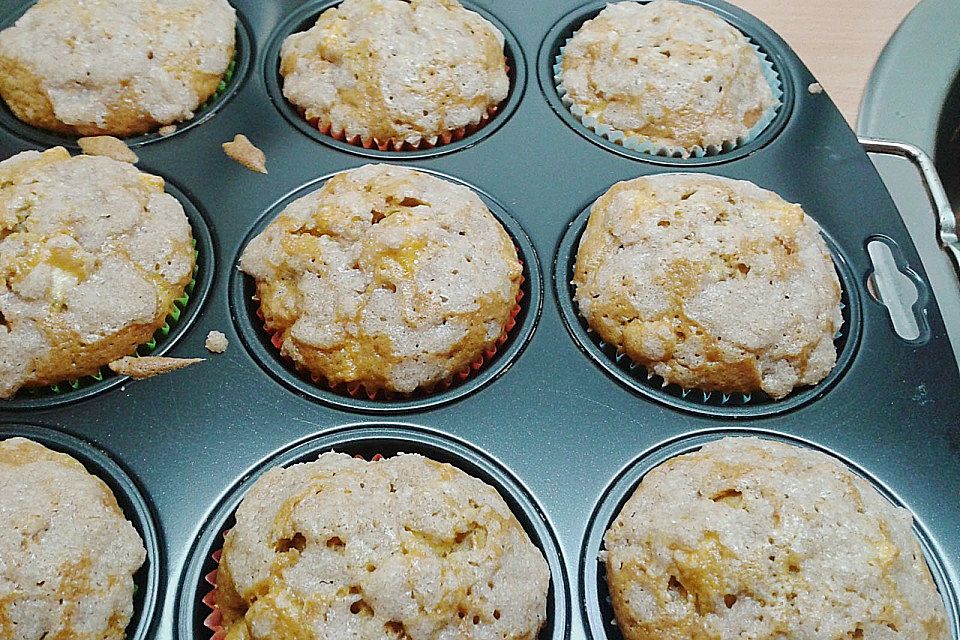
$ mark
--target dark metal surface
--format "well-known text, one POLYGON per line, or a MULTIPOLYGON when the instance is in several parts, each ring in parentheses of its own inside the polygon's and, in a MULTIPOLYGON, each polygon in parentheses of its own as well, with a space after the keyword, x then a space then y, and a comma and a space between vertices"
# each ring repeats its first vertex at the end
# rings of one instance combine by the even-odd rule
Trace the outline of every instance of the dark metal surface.
MULTIPOLYGON (((872 269, 864 245, 876 236, 896 245, 922 285, 927 279, 905 227, 870 161, 826 94, 810 95, 805 89, 814 79, 779 37, 753 18, 719 1, 704 2, 746 32, 772 56, 785 83, 787 105, 773 132, 733 153, 691 162, 637 159, 578 131, 545 81, 561 35, 604 6, 572 0, 530 3, 487 0, 465 3, 491 16, 508 31, 514 87, 507 107, 490 125, 462 143, 412 155, 369 152, 321 139, 293 123, 276 90, 276 42, 330 2, 233 0, 249 38, 226 96, 200 116, 202 121, 167 138, 145 137, 137 145, 141 169, 169 178, 197 207, 209 226, 213 273, 195 295, 197 318, 169 346, 171 356, 208 356, 207 363, 138 384, 126 381, 59 405, 0 403, 0 437, 21 431, 22 423, 45 428, 51 445, 84 458, 62 434, 79 437, 126 469, 156 520, 157 548, 146 571, 158 573, 155 616, 142 606, 134 624, 146 624, 158 640, 208 638, 200 623, 199 580, 243 489, 266 465, 297 460, 331 448, 358 453, 420 451, 460 465, 499 487, 552 564, 551 622, 544 639, 600 637, 604 634, 594 562, 597 524, 640 476, 679 437, 686 447, 711 437, 748 431, 810 444, 839 456, 878 484, 891 499, 911 509, 951 612, 955 638, 960 540, 960 379, 936 301, 927 297, 925 339, 908 343, 896 337, 885 308, 867 295, 864 284, 872 269), (843 375, 805 401, 761 416, 677 407, 623 385, 580 348, 564 324, 554 270, 561 242, 575 218, 615 182, 656 172, 693 170, 750 180, 802 205, 822 226, 844 262, 860 321, 858 342, 843 375), (406 407, 402 414, 378 415, 377 408, 335 403, 303 390, 267 365, 247 333, 256 332, 235 258, 267 211, 318 178, 371 161, 371 157, 435 171, 462 181, 481 192, 508 227, 527 261, 528 281, 523 315, 510 345, 493 360, 497 375, 441 405, 406 407), (243 132, 267 153, 269 176, 254 175, 227 158, 219 145, 243 132), (224 330, 232 344, 224 355, 207 355, 202 345, 209 330, 224 330), (524 348, 523 330, 528 322, 532 335, 524 348)), ((0 112, 0 157, 51 141, 27 131, 0 112)), ((30 2, 0 7, 0 26, 7 26, 30 2)))
POLYGON ((960 49, 957 45, 957 26, 960 22, 960 4, 953 0, 922 0, 905 19, 886 45, 874 68, 863 97, 858 125, 858 132, 869 137, 897 140, 917 145, 932 157, 955 211, 960 211, 960 49))

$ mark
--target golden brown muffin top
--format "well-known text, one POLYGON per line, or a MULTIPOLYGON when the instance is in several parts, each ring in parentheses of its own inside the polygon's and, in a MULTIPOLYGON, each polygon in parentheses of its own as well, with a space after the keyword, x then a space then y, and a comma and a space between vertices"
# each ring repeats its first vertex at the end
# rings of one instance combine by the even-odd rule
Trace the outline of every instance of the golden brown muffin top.
POLYGON ((672 0, 659 0, 646 4, 630 1, 610 4, 595 18, 585 23, 564 47, 561 78, 569 99, 586 115, 619 131, 657 145, 689 149, 732 142, 745 135, 776 102, 757 55, 744 35, 708 9, 672 0))
POLYGON ((714 391, 750 393, 761 389, 773 397, 782 397, 798 386, 814 384, 830 373, 836 361, 835 336, 843 321, 840 309, 841 289, 833 262, 817 225, 800 207, 748 182, 701 174, 659 174, 616 184, 594 204, 578 252, 574 281, 579 310, 597 333, 650 371, 684 387, 714 391))
POLYGON ((912 530, 912 514, 887 502, 871 485, 828 455, 809 449, 753 438, 729 438, 709 443, 696 452, 672 458, 647 474, 605 535, 607 575, 618 624, 626 640, 732 638, 833 640, 840 638, 903 640, 949 640, 945 610, 912 530))
POLYGON ((218 577, 219 601, 229 637, 251 640, 295 637, 301 640, 355 638, 391 640, 400 637, 422 640, 511 638, 517 640, 534 640, 545 620, 549 572, 546 562, 495 489, 453 467, 411 453, 369 463, 338 453, 325 453, 315 462, 272 469, 256 482, 237 510, 236 524, 227 535, 218 577))
POLYGON ((114 496, 104 482, 88 473, 76 459, 20 437, 0 441, 0 640, 35 640, 39 638, 65 638, 89 640, 122 640, 133 611, 134 584, 132 577, 145 560, 145 551, 138 534, 121 511, 114 496))
POLYGON ((179 202, 164 192, 164 180, 107 157, 71 156, 61 147, 42 152, 26 151, 0 163, 0 397, 8 397, 40 374, 51 356, 76 344, 91 349, 131 326, 150 325, 163 316, 191 278, 194 262, 191 228, 179 202))
POLYGON ((510 237, 478 196, 467 188, 418 171, 389 165, 369 165, 334 176, 320 189, 290 204, 244 251, 240 267, 256 279, 258 296, 268 328, 282 336, 282 353, 331 384, 358 382, 368 387, 405 393, 442 381, 472 363, 501 336, 516 304, 522 268, 510 237))
MULTIPOLYGON (((167 124, 192 118, 194 112, 208 96, 228 67, 234 50, 236 21, 234 9, 224 0, 39 0, 11 27, 0 33, 0 66, 7 74, 22 68, 39 81, 38 88, 59 122, 93 132, 95 127, 106 127, 112 112, 131 109, 156 123, 167 124)), ((5 87, 4 97, 13 108, 22 95, 14 95, 25 88, 5 87)))
POLYGON ((477 124, 507 97, 509 89, 503 35, 490 22, 453 0, 348 0, 324 12, 310 30, 289 36, 283 45, 281 63, 284 96, 304 111, 306 119, 332 125, 332 130, 367 140, 408 142, 417 146, 423 139, 435 144, 439 135, 477 124))

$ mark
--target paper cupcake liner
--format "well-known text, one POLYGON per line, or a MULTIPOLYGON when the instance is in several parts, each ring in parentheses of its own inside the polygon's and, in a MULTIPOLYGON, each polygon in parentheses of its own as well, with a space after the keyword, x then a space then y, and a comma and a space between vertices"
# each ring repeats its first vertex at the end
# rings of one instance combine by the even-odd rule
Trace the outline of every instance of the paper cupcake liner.
POLYGON ((748 133, 733 140, 724 141, 719 145, 695 146, 690 148, 679 146, 661 145, 639 136, 633 136, 600 122, 594 116, 587 116, 585 111, 581 106, 574 103, 563 83, 562 76, 562 60, 565 49, 577 32, 574 32, 561 48, 555 59, 553 68, 555 87, 562 102, 576 119, 586 128, 605 139, 633 151, 656 156, 688 159, 714 156, 729 152, 755 139, 773 122, 781 106, 784 93, 781 79, 768 55, 746 35, 748 42, 755 52, 760 62, 762 74, 770 86, 776 103, 765 111, 755 125, 749 129, 748 133))
MULTIPOLYGON (((178 322, 189 304, 191 296, 196 286, 196 278, 199 268, 197 261, 199 254, 195 247, 194 252, 195 262, 192 279, 185 288, 182 296, 175 299, 171 308, 167 314, 164 323, 154 334, 149 341, 138 346, 135 354, 139 356, 147 356, 156 350, 158 342, 166 338, 178 322)), ((62 382, 45 387, 27 388, 20 390, 32 397, 43 396, 49 394, 58 395, 104 381, 105 377, 115 375, 102 365, 95 374, 62 382)), ((197 243, 194 239, 194 248, 197 243)))
POLYGON ((198 111, 204 110, 211 106, 225 91, 233 78, 236 67, 236 53, 231 60, 221 79, 215 92, 199 107, 198 111))
POLYGON ((423 149, 430 149, 461 140, 465 137, 480 130, 497 114, 497 107, 493 107, 480 117, 480 121, 452 131, 448 131, 430 138, 421 138, 419 142, 413 143, 406 140, 396 140, 392 138, 381 140, 377 138, 365 138, 357 134, 349 135, 344 131, 336 131, 329 122, 321 122, 319 118, 310 118, 306 120, 321 133, 341 142, 366 149, 378 149, 382 151, 419 151, 423 149))
MULTIPOLYGON (((220 560, 222 556, 222 547, 212 554, 211 558, 218 567, 204 576, 204 580, 212 589, 201 598, 202 603, 210 609, 210 613, 204 618, 203 625, 212 632, 212 640, 222 640, 226 635, 226 630, 223 626, 222 621, 222 613, 218 605, 218 597, 217 580, 220 560)), ((222 536, 226 536, 229 531, 225 531, 222 536)))
MULTIPOLYGON (((520 303, 525 295, 522 288, 525 279, 521 274, 520 283, 521 287, 516 297, 516 304, 511 310, 503 331, 493 344, 485 350, 471 363, 459 371, 440 381, 407 394, 380 389, 369 389, 361 383, 357 382, 332 385, 323 377, 314 374, 281 353, 283 338, 279 331, 268 327, 264 322, 263 329, 268 334, 271 343, 284 360, 294 366, 299 373, 309 377, 315 385, 324 385, 329 390, 339 395, 344 395, 354 398, 366 397, 370 400, 388 401, 422 397, 444 391, 467 380, 488 365, 498 353, 499 349, 508 339, 510 332, 516 327, 516 318, 522 310, 520 303)), ((261 321, 265 321, 262 309, 258 306, 256 314, 261 321)))
MULTIPOLYGON (((601 351, 610 357, 622 368, 627 368, 632 377, 649 387, 666 391, 678 398, 692 402, 712 406, 747 406, 759 403, 773 403, 785 401, 797 392, 808 387, 798 387, 782 398, 774 399, 761 390, 749 393, 737 392, 708 391, 696 388, 688 388, 669 381, 648 369, 643 365, 633 361, 626 353, 613 344, 606 342, 589 326, 581 314, 580 318, 587 332, 601 351)), ((840 352, 838 343, 844 336, 844 328, 849 320, 844 316, 844 322, 834 336, 834 342, 838 349, 838 357, 840 352)), ((842 301, 840 307, 842 312, 847 307, 842 301)))
MULTIPOLYGON (((323 134, 341 142, 365 149, 374 149, 397 152, 406 151, 416 151, 430 149, 461 140, 481 129, 489 123, 499 111, 499 104, 489 108, 480 117, 478 121, 459 128, 413 142, 391 138, 381 140, 375 137, 364 137, 359 134, 348 134, 345 129, 336 130, 330 122, 321 120, 319 117, 307 118, 303 108, 296 107, 301 117, 323 134)), ((510 68, 508 64, 505 70, 509 76, 510 68)))
MULTIPOLYGON (((358 134, 347 134, 345 130, 335 130, 331 123, 322 121, 318 118, 306 118, 308 123, 318 129, 321 133, 339 141, 358 147, 366 149, 377 149, 381 151, 415 151, 433 148, 461 140, 484 127, 494 116, 500 108, 496 105, 483 114, 478 122, 428 138, 422 138, 416 142, 412 142, 405 140, 398 140, 391 138, 384 141, 377 138, 365 138, 358 134)), ((305 117, 304 111, 300 109, 301 117, 305 117)))

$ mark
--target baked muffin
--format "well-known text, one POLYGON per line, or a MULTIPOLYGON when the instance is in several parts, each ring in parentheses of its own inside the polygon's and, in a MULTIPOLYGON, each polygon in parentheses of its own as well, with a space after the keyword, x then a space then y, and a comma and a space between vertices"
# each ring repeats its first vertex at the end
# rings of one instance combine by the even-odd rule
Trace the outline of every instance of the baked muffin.
POLYGON ((31 126, 71 135, 133 135, 192 118, 194 111, 215 93, 235 52, 235 10, 224 0, 39 0, 11 27, 0 33, 0 95, 18 118, 31 126))
POLYGON ((282 45, 280 73, 283 77, 283 95, 324 132, 366 146, 397 149, 447 142, 484 123, 508 95, 509 85, 502 33, 483 17, 462 7, 456 0, 347 0, 323 12, 312 29, 289 36, 282 45))
POLYGON ((647 4, 630 1, 610 4, 595 18, 583 24, 564 48, 559 79, 576 116, 591 118, 629 137, 688 156, 694 148, 722 147, 743 138, 777 102, 762 70, 759 56, 744 35, 708 9, 672 0, 655 0, 647 4))
POLYGON ((827 455, 812 450, 753 438, 729 438, 709 443, 697 452, 675 457, 648 473, 605 535, 607 579, 618 625, 626 640, 712 638, 795 638, 831 640, 839 638, 949 640, 945 609, 911 528, 912 514, 887 502, 872 486, 827 455))
POLYGON ((122 640, 133 612, 134 575, 144 562, 146 554, 140 536, 121 511, 112 492, 103 481, 89 474, 77 460, 20 437, 0 441, 0 637, 9 640, 36 640, 42 638, 97 640, 122 640))
POLYGON ((283 355, 330 386, 360 384, 372 395, 382 390, 404 393, 430 388, 467 368, 497 345, 515 313, 522 271, 512 240, 476 194, 467 188, 411 169, 385 165, 370 165, 334 176, 320 189, 291 203, 242 253, 241 269, 256 279, 257 294, 266 326, 283 355))
POLYGON ((295 637, 299 640, 363 638, 367 640, 404 638, 482 640, 497 638, 534 640, 545 620, 549 573, 546 562, 495 489, 453 467, 414 454, 367 462, 337 453, 325 453, 315 462, 272 469, 257 481, 237 509, 235 526, 227 534, 217 577, 218 599, 228 637, 255 640, 295 637))
POLYGON ((578 251, 574 279, 576 303, 591 328, 604 340, 669 383, 709 391, 750 393, 760 390, 779 399, 798 386, 815 384, 827 376, 836 363, 835 337, 842 324, 840 285, 832 259, 815 221, 806 216, 802 208, 748 182, 701 174, 661 174, 618 183, 594 203, 578 251))
POLYGON ((104 157, 72 156, 59 146, 44 152, 26 151, 0 163, 0 398, 10 398, 20 387, 40 387, 93 374, 113 360, 133 353, 138 345, 149 341, 193 277, 194 253, 191 229, 179 201, 164 192, 163 179, 140 172, 131 165, 104 157))

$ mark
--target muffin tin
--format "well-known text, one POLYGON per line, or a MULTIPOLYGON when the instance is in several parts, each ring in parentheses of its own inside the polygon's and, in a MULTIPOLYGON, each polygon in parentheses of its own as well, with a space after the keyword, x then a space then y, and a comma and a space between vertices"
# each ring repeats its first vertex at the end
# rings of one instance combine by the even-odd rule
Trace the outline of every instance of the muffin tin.
MULTIPOLYGON (((830 451, 914 513, 919 537, 947 606, 953 636, 959 639, 960 539, 960 374, 918 255, 891 199, 862 148, 827 95, 806 92, 814 79, 783 41, 759 21, 720 0, 699 0, 749 35, 773 60, 784 87, 783 103, 774 122, 754 140, 725 154, 687 160, 651 156, 624 150, 583 128, 562 105, 552 82, 552 61, 561 42, 604 4, 564 0, 537 3, 463 2, 491 19, 505 33, 512 77, 511 96, 488 125, 459 142, 414 152, 380 152, 340 143, 309 129, 279 94, 278 49, 284 36, 304 26, 334 2, 232 0, 240 18, 236 72, 223 94, 174 135, 135 138, 141 169, 163 176, 191 214, 201 263, 190 305, 157 350, 168 355, 208 357, 204 363, 141 383, 113 376, 55 394, 24 394, 0 404, 0 437, 23 435, 75 456, 109 483, 148 544, 129 638, 207 640, 204 581, 236 505, 252 481, 269 466, 304 460, 330 448, 362 455, 420 452, 452 463, 498 487, 548 561, 553 579, 543 640, 616 638, 596 554, 603 530, 644 472, 663 459, 725 435, 759 435, 830 451), (451 178, 477 190, 514 239, 525 265, 522 312, 508 342, 478 375, 437 394, 398 400, 372 400, 336 394, 302 378, 277 356, 256 318, 251 282, 237 270, 237 258, 248 240, 289 200, 314 188, 331 174, 373 161, 397 162, 451 178), (824 228, 846 292, 840 363, 828 381, 778 401, 692 397, 651 386, 591 339, 576 314, 568 285, 573 253, 590 204, 617 181, 665 171, 706 171, 753 182, 803 206, 824 228), (919 292, 910 312, 925 329, 915 341, 896 336, 886 307, 867 290, 872 265, 865 246, 875 239, 890 245, 919 292), (226 157, 219 145, 242 132, 267 153, 268 176, 250 173, 226 157), (232 343, 224 355, 207 354, 202 343, 210 330, 224 331, 232 343)), ((28 129, 0 107, 0 158, 27 149, 73 141, 28 129)), ((11 24, 32 2, 0 10, 0 28, 11 24)))

